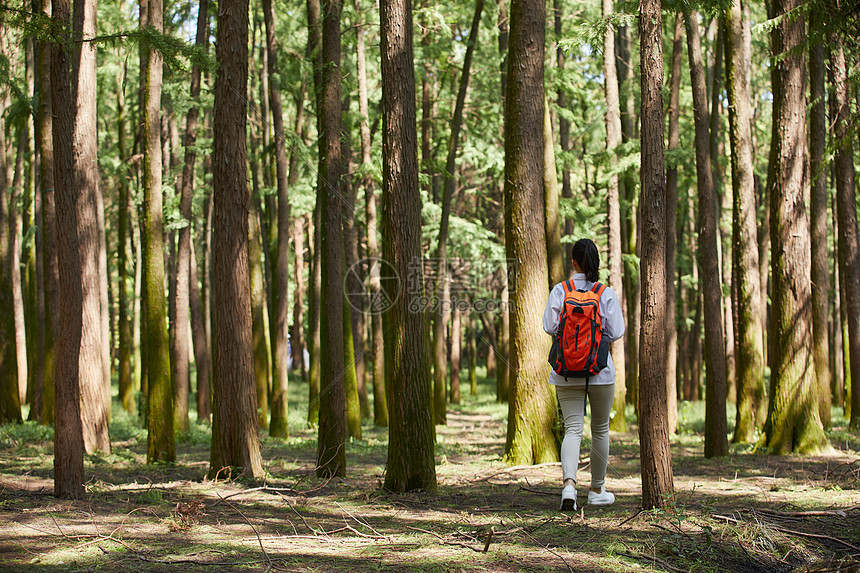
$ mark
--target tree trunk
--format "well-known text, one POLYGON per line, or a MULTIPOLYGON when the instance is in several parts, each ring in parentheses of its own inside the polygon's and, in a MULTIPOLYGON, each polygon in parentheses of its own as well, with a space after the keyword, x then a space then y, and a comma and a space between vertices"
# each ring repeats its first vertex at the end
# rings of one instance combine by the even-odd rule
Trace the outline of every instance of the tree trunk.
MULTIPOLYGON (((308 242, 313 244, 313 253, 311 285, 309 300, 310 313, 309 322, 310 333, 309 338, 310 361, 309 370, 309 395, 308 422, 312 426, 318 423, 319 413, 321 338, 321 309, 322 285, 321 262, 322 246, 321 242, 323 225, 321 221, 322 202, 324 195, 323 186, 324 182, 322 169, 318 169, 317 178, 317 191, 312 221, 309 227, 313 229, 313 240, 308 242)), ((314 99, 317 121, 317 133, 322 134, 322 62, 321 58, 322 40, 322 33, 320 21, 320 0, 307 0, 308 30, 309 41, 308 50, 313 57, 314 99)), ((323 160, 322 143, 319 143, 319 157, 320 167, 323 160)))
POLYGON ((212 308, 213 372, 213 417, 210 476, 215 477, 225 468, 238 465, 248 477, 261 477, 263 473, 257 422, 250 285, 248 215, 251 209, 247 180, 246 151, 246 105, 248 62, 248 0, 224 0, 218 4, 218 22, 216 57, 220 63, 215 85, 213 166, 213 261, 212 308))
POLYGON ((80 62, 77 71, 77 89, 73 91, 76 111, 73 140, 75 190, 82 194, 78 207, 78 223, 81 257, 83 309, 80 366, 80 387, 81 415, 85 449, 89 453, 100 451, 110 454, 110 442, 108 434, 108 417, 109 403, 105 399, 104 358, 102 351, 103 342, 101 306, 100 249, 97 200, 99 191, 97 124, 96 63, 96 45, 88 40, 96 35, 96 2, 93 0, 75 8, 73 34, 76 40, 82 40, 72 57, 80 62))
MULTIPOLYGON (((666 389, 668 420, 668 431, 674 434, 677 430, 677 400, 678 378, 677 374, 678 352, 678 341, 676 311, 676 306, 677 244, 676 240, 677 228, 677 184, 678 174, 677 165, 673 163, 666 170, 666 289, 666 389)), ((684 36, 684 20, 683 13, 677 12, 675 18, 671 74, 670 79, 670 93, 668 135, 668 150, 670 154, 678 148, 680 141, 679 119, 680 115, 680 91, 684 36)))
POLYGON ((667 282, 665 276, 665 184, 663 132, 664 128, 663 103, 660 91, 663 83, 663 58, 662 54, 660 0, 645 0, 640 4, 639 25, 640 34, 642 114, 641 149, 642 164, 641 173, 641 301, 642 315, 640 337, 641 344, 639 414, 640 458, 642 478, 643 508, 662 507, 674 498, 674 490, 665 398, 665 291, 667 282))
MULTIPOLYGON (((604 33, 603 46, 604 95, 607 112, 605 116, 606 148, 610 162, 610 173, 607 192, 608 221, 609 281, 615 290, 619 301, 624 301, 622 269, 621 206, 619 192, 619 178, 616 172, 617 160, 617 148, 621 142, 621 120, 619 102, 619 88, 615 54, 614 29, 608 25, 604 33)), ((626 348, 623 337, 611 344, 611 352, 616 370, 615 395, 613 404, 614 414, 610 420, 610 428, 615 431, 626 431, 627 425, 625 416, 626 392, 626 348)), ((602 0, 602 13, 604 18, 610 18, 613 13, 613 0, 602 0)))
POLYGON ((367 255, 370 278, 369 285, 370 290, 371 352, 373 370, 374 421, 377 426, 384 427, 388 426, 388 415, 385 385, 384 339, 383 335, 381 309, 377 307, 381 300, 381 294, 376 200, 371 169, 371 136, 370 132, 364 35, 364 29, 360 24, 357 29, 357 66, 359 97, 359 104, 363 178, 362 183, 365 193, 365 204, 367 231, 367 255))
POLYGON ((427 331, 423 313, 410 311, 410 305, 419 302, 423 294, 423 272, 412 265, 413 259, 421 257, 421 238, 414 230, 420 228, 421 199, 419 194, 412 30, 412 9, 410 0, 380 0, 383 137, 383 183, 382 206, 383 251, 382 288, 390 304, 384 311, 386 396, 389 407, 389 446, 384 487, 391 491, 436 490, 436 482, 429 351, 427 331), (399 290, 404 283, 396 280, 395 276, 415 278, 416 289, 399 290))
POLYGON ((130 172, 127 165, 129 155, 125 136, 126 130, 125 101, 124 85, 128 67, 124 64, 122 73, 117 76, 117 136, 119 152, 119 161, 124 169, 119 178, 118 233, 117 256, 117 272, 119 280, 118 307, 118 374, 119 398, 123 408, 130 413, 136 413, 136 404, 134 397, 132 362, 133 349, 132 330, 132 321, 129 315, 129 276, 131 272, 129 257, 130 223, 130 199, 128 179, 130 172))
POLYGON ((501 365, 497 370, 497 402, 501 403, 508 402, 509 398, 511 369, 510 364, 510 319, 509 306, 510 306, 507 269, 503 268, 501 272, 502 288, 500 296, 500 313, 497 345, 499 352, 498 356, 501 361, 501 365))
MULTIPOLYGON (((57 231, 55 199, 53 135, 52 120, 53 116, 51 75, 53 63, 52 47, 50 43, 40 40, 38 44, 38 89, 39 93, 37 118, 38 127, 39 184, 42 203, 42 231, 43 245, 42 249, 44 285, 44 311, 46 319, 44 323, 44 352, 42 393, 43 399, 40 420, 43 425, 54 423, 55 390, 55 365, 57 337, 59 330, 59 294, 58 289, 59 273, 57 255, 57 231)), ((42 0, 41 5, 41 14, 47 17, 51 17, 51 3, 47 0, 42 0)))
POLYGON ((248 226, 249 244, 249 254, 251 297, 252 331, 255 383, 257 399, 257 414, 259 427, 264 429, 268 428, 268 402, 271 378, 270 373, 270 353, 267 339, 268 327, 266 297, 264 282, 264 272, 262 256, 263 246, 260 241, 261 233, 261 219, 262 215, 259 203, 252 200, 254 206, 250 209, 248 226))
POLYGON ((841 38, 834 35, 831 39, 830 69, 835 111, 834 137, 836 144, 835 164, 836 178, 836 197, 838 205, 838 230, 840 275, 844 278, 844 303, 847 312, 849 360, 850 364, 850 392, 851 396, 849 425, 852 430, 860 430, 860 359, 860 251, 858 240, 853 142, 850 126, 850 95, 846 62, 841 38))
MULTIPOLYGON (((174 390, 169 357, 164 289, 164 256, 162 214, 162 155, 160 122, 161 112, 162 58, 159 50, 149 50, 146 77, 144 130, 145 136, 144 177, 144 231, 143 244, 145 272, 144 291, 146 317, 145 342, 147 357, 146 367, 148 384, 148 434, 147 463, 160 461, 175 461, 174 418, 174 390)), ((149 0, 148 22, 158 30, 163 30, 163 9, 161 0, 149 0)))
POLYGON ((561 222, 559 206, 559 190, 552 124, 551 116, 548 101, 545 94, 544 107, 543 136, 543 159, 545 167, 543 171, 545 227, 548 268, 548 281, 549 289, 567 278, 568 274, 565 270, 564 256, 561 241, 561 222))
MULTIPOLYGON (((52 45, 51 66, 51 86, 53 118, 52 138, 56 207, 56 232, 65 239, 56 242, 58 267, 57 310, 57 335, 55 372, 54 467, 54 495, 63 498, 81 498, 84 494, 84 447, 80 399, 80 368, 83 308, 81 249, 78 233, 78 205, 84 201, 84 195, 74 188, 74 156, 73 145, 75 114, 75 105, 70 91, 69 70, 70 62, 68 28, 70 16, 70 3, 66 0, 53 0, 52 22, 60 31, 61 42, 52 45)), ((11 364, 14 357, 8 342, 13 339, 5 336, 6 347, 0 356, 5 364, 11 364)), ((3 367, 0 371, 14 381, 14 367, 3 367)), ((12 409, 4 404, 3 411, 12 413, 12 409)), ((7 321, 11 323, 10 313, 3 313, 7 321)), ((0 149, 5 149, 5 142, 0 141, 0 149)), ((10 293, 10 289, 3 288, 1 292, 10 293)), ((2 330, 11 334, 11 327, 2 330)))
POLYGON ((800 48, 805 36, 805 17, 796 13, 801 4, 795 0, 775 0, 772 15, 779 23, 772 33, 773 56, 776 63, 774 93, 774 118, 776 139, 772 142, 776 160, 771 211, 771 228, 773 289, 772 302, 773 362, 771 366, 770 401, 765 432, 769 453, 778 455, 793 452, 812 454, 829 447, 819 416, 813 368, 812 345, 809 222, 804 202, 804 173, 806 166, 806 134, 805 59, 800 48), (797 14, 796 18, 786 17, 788 13, 797 14))
POLYGON ((698 13, 688 12, 684 14, 694 107, 694 116, 696 136, 696 165, 699 202, 698 222, 699 262, 702 287, 705 333, 706 405, 705 438, 705 457, 728 455, 728 450, 725 400, 726 396, 726 362, 721 313, 722 299, 718 250, 717 212, 709 145, 709 124, 705 75, 701 57, 701 49, 698 26, 698 13))
POLYGON ((558 461, 558 442, 552 430, 556 414, 557 405, 554 393, 547 383, 548 370, 546 359, 550 343, 541 326, 541 315, 545 302, 548 271, 546 249, 543 189, 539 182, 543 182, 544 73, 545 5, 543 0, 513 0, 510 9, 511 20, 505 104, 505 223, 507 259, 516 262, 512 272, 510 317, 511 323, 510 347, 511 384, 505 460, 515 465, 558 461))
MULTIPOLYGON (((831 383, 829 329, 829 307, 830 279, 827 236, 828 219, 827 206, 827 164, 824 158, 826 149, 826 100, 825 77, 826 73, 824 44, 820 40, 809 46, 811 104, 809 112, 809 147, 810 175, 812 180, 810 205, 812 310, 813 328, 813 352, 815 363, 815 378, 818 383, 819 416, 825 429, 831 428, 831 383)), ((814 9, 810 14, 810 33, 820 33, 824 24, 820 15, 814 9)))
MULTIPOLYGON (((14 313, 7 310, 0 314, 0 424, 21 423, 22 419, 18 382, 18 367, 16 329, 14 313)), ((0 184, 0 304, 3 309, 10 309, 13 305, 13 273, 17 272, 17 268, 13 265, 13 247, 11 230, 16 225, 10 216, 10 199, 7 195, 7 190, 12 189, 7 179, 5 130, 0 130, 0 184)), ((0 19, 0 37, 5 31, 4 22, 0 19)), ((81 478, 83 473, 83 464, 81 460, 81 478)))
MULTIPOLYGON (((570 151, 570 122, 563 114, 559 114, 559 141, 562 154, 570 151)), ((562 198, 569 203, 572 199, 571 174, 567 161, 562 161, 561 167, 562 177, 562 198)), ((553 0, 554 28, 555 35, 557 40, 563 38, 562 18, 563 14, 559 0, 553 0)), ((565 58, 564 48, 558 43, 556 53, 556 61, 559 74, 564 78, 565 58)), ((574 221, 572 217, 566 217, 563 222, 562 234, 567 237, 574 234, 574 221)), ((560 110, 567 110, 567 99, 564 89, 560 87, 557 96, 557 105, 560 110)), ((561 258, 564 262, 564 252, 561 258)))
POLYGON ((466 312, 466 323, 468 346, 469 374, 470 386, 470 396, 477 396, 477 374, 476 370, 477 362, 477 358, 476 335, 475 326, 472 322, 472 317, 471 312, 466 312))
POLYGON ((346 399, 347 429, 349 437, 358 440, 362 439, 362 414, 359 397, 358 378, 357 370, 354 366, 356 361, 355 346, 351 315, 349 308, 349 303, 344 295, 343 327, 344 331, 344 362, 345 366, 344 377, 344 384, 346 399))
POLYGON ((341 42, 340 22, 342 3, 338 0, 323 0, 322 33, 322 80, 321 107, 322 127, 319 141, 323 184, 318 191, 322 194, 321 223, 321 266, 324 270, 320 310, 321 338, 321 375, 317 469, 317 477, 344 476, 346 472, 345 442, 347 437, 344 349, 342 274, 342 247, 340 181, 342 167, 341 148, 341 42))
POLYGON ((26 128, 19 128, 14 174, 11 187, 11 199, 8 204, 8 240, 10 258, 9 263, 12 291, 12 303, 14 320, 15 342, 17 369, 17 385, 19 397, 19 405, 26 404, 28 374, 27 331, 25 315, 21 267, 21 260, 23 225, 23 213, 19 215, 17 206, 23 198, 23 183, 24 157, 26 153, 28 140, 26 128))
MULTIPOLYGON (((288 374, 289 344, 288 335, 289 309, 288 287, 289 275, 289 260, 290 216, 288 172, 280 81, 280 69, 275 37, 276 19, 272 0, 263 0, 263 8, 266 31, 266 44, 268 71, 268 94, 274 130, 277 195, 277 251, 275 261, 275 274, 272 286, 272 293, 275 312, 270 317, 275 327, 272 372, 273 397, 272 401, 270 435, 282 438, 289 438, 288 415, 288 374)), ((301 301, 301 288, 296 291, 296 299, 301 301)), ((297 262, 302 255, 297 248, 296 253, 297 262)), ((302 279, 300 274, 295 286, 301 285, 302 279)))
POLYGON ((737 3, 725 12, 725 31, 726 80, 729 99, 729 133, 730 137, 733 197, 733 255, 737 295, 736 372, 736 423, 733 441, 738 444, 753 441, 756 430, 762 427, 766 413, 766 391, 764 375, 764 353, 762 334, 761 309, 762 299, 759 268, 759 261, 751 131, 751 113, 748 89, 750 57, 746 38, 750 33, 749 10, 748 4, 737 3))
POLYGON ((450 344, 451 381, 450 386, 450 399, 452 404, 460 404, 461 400, 460 375, 461 361, 461 342, 462 338, 461 321, 461 312, 459 306, 458 301, 454 301, 452 313, 450 344))
POLYGON ((447 258, 447 247, 449 220, 452 199, 456 186, 455 168, 464 106, 469 83, 471 64, 477 40, 481 14, 485 0, 476 0, 475 9, 469 34, 456 104, 452 121, 446 165, 445 180, 442 202, 442 210, 438 236, 435 262, 437 266, 435 292, 438 303, 435 312, 433 338, 434 408, 434 420, 436 424, 446 424, 447 370, 446 333, 448 315, 447 306, 449 302, 443 292, 448 279, 447 258))

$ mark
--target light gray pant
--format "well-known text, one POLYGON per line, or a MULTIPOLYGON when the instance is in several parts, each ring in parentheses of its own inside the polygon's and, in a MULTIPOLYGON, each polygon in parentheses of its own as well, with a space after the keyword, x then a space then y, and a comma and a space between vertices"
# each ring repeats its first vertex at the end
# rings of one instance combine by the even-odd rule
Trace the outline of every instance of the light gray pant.
MULTIPOLYGON (((607 385, 588 385, 588 398, 591 414, 591 431, 592 435, 590 468, 592 476, 591 488, 600 488, 604 484, 609 452, 609 419, 614 397, 614 384, 607 385)), ((563 415, 565 432, 561 449, 561 460, 564 479, 572 479, 576 481, 584 421, 584 402, 586 391, 585 386, 556 386, 558 399, 563 415)))

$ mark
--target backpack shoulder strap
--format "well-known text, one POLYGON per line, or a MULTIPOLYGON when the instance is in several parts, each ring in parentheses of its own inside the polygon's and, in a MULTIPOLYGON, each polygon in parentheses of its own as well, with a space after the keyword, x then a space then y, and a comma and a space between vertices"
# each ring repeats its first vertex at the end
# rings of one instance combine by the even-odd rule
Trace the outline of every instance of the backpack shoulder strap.
POLYGON ((591 290, 599 296, 597 297, 601 297, 603 293, 607 286, 602 284, 598 282, 596 283, 595 283, 591 290))
POLYGON ((574 289, 571 280, 570 281, 569 279, 562 282, 563 287, 565 295, 569 294, 569 293, 573 292, 574 289))

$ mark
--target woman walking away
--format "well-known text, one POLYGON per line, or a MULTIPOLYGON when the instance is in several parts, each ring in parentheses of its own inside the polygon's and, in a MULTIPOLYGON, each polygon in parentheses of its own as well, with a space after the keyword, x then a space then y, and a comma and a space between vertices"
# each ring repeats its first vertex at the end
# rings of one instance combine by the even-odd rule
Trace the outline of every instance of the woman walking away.
POLYGON ((555 385, 564 420, 565 431, 561 451, 563 482, 561 511, 577 511, 576 492, 577 472, 587 399, 591 404, 591 486, 587 496, 590 505, 608 505, 614 503, 615 496, 605 488, 605 477, 609 452, 609 418, 613 402, 616 371, 609 350, 609 344, 622 336, 626 330, 623 316, 615 291, 599 282, 599 255, 596 245, 589 239, 581 239, 572 246, 571 255, 574 278, 555 285, 551 291, 543 317, 543 329, 554 338, 549 360, 553 368, 548 383, 555 385))

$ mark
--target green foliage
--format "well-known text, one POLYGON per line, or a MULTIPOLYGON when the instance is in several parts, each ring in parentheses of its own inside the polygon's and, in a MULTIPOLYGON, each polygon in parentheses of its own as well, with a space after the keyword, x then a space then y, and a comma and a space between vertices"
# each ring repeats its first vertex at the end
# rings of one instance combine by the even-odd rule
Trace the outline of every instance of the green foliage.
POLYGON ((0 449, 17 449, 35 446, 43 442, 52 442, 54 437, 53 427, 42 425, 36 422, 27 421, 22 424, 10 424, 0 425, 0 449))

